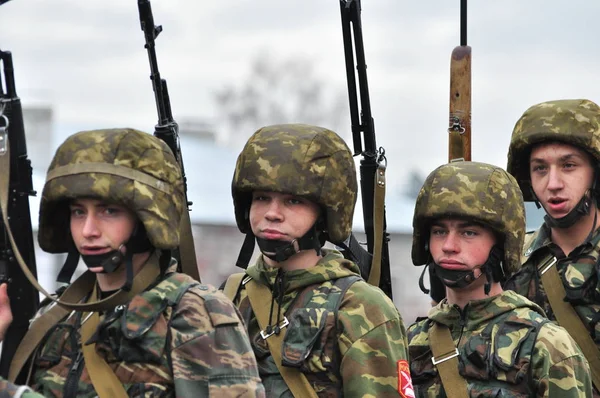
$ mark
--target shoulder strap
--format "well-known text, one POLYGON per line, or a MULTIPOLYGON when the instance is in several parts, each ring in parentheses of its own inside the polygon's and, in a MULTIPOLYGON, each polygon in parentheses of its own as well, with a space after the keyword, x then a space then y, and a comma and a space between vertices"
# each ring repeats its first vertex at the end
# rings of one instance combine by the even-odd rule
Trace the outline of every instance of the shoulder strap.
POLYGON ((583 322, 570 303, 564 301, 566 294, 561 278, 555 265, 557 261, 554 256, 548 256, 539 268, 542 283, 546 292, 551 307, 560 326, 564 327, 579 346, 588 361, 590 366, 593 384, 598 389, 600 389, 600 351, 583 322))
MULTIPOLYGON (((269 350, 279 371, 294 397, 306 397, 317 398, 317 395, 304 374, 297 369, 283 366, 282 359, 281 349, 284 336, 284 332, 277 334, 272 334, 266 338, 269 350)), ((271 294, 270 290, 265 286, 253 280, 249 280, 245 286, 250 303, 255 314, 260 328, 264 331, 268 323, 271 294)))
MULTIPOLYGON (((83 354, 86 367, 95 390, 100 398, 126 398, 130 395, 124 389, 123 385, 114 372, 104 359, 96 352, 96 342, 87 343, 90 338, 94 335, 100 321, 100 317, 98 312, 84 314, 81 327, 81 347, 83 354)), ((95 286, 91 297, 96 298, 96 288, 95 286)))
POLYGON ((225 285, 223 289, 223 293, 232 301, 234 301, 238 293, 240 285, 242 280, 246 273, 234 273, 227 278, 225 285))
POLYGON ((458 370, 459 366, 458 359, 459 352, 455 346, 450 331, 448 327, 434 322, 429 330, 429 334, 430 346, 433 354, 432 361, 437 368, 447 397, 467 397, 468 393, 466 380, 459 374, 458 370))

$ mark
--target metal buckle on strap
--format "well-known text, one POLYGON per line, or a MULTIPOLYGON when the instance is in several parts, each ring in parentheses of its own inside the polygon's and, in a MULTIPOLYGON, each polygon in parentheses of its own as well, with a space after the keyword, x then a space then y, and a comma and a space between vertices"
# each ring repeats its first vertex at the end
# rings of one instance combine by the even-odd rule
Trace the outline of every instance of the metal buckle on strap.
POLYGON ((250 277, 252 276, 247 275, 242 279, 242 285, 245 285, 254 278, 250 277))
MULTIPOLYGON (((267 333, 261 329, 260 334, 263 340, 265 340, 276 333, 275 332, 274 327, 273 330, 271 332, 267 333)), ((284 316, 284 318, 277 327, 281 330, 289 325, 289 321, 288 321, 287 317, 284 316)))
POLYGON ((449 352, 440 356, 441 357, 435 358, 437 357, 432 357, 432 364, 437 365, 453 358, 459 356, 459 352, 457 348, 455 348, 454 351, 449 352))
POLYGON ((552 257, 547 263, 543 264, 540 268, 540 275, 542 275, 546 272, 553 266, 557 263, 557 259, 556 257, 552 257))

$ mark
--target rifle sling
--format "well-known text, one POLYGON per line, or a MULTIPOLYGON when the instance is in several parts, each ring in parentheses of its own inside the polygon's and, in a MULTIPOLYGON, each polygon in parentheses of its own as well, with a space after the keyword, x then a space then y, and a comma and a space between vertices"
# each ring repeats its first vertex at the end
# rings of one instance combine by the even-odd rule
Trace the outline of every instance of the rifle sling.
MULTIPOLYGON (((83 354, 86 367, 95 390, 99 398, 126 398, 130 395, 124 389, 123 385, 114 372, 104 359, 96 352, 96 342, 85 344, 94 334, 100 322, 100 314, 97 312, 83 313, 81 328, 81 347, 83 354)), ((95 284, 90 299, 97 300, 97 289, 95 284)))
MULTIPOLYGON (((277 334, 272 334, 266 339, 270 352, 279 371, 294 397, 306 397, 317 398, 317 395, 304 374, 297 369, 284 366, 283 367, 281 349, 284 336, 284 332, 277 334)), ((245 285, 248 297, 253 311, 256 316, 260 329, 265 330, 268 324, 270 304, 272 293, 265 285, 258 283, 251 279, 245 285)))
MULTIPOLYGON (((20 373, 27 361, 50 329, 68 315, 70 310, 60 305, 54 304, 51 308, 34 321, 19 345, 12 360, 9 373, 9 380, 14 382, 20 373)), ((86 298, 95 285, 96 278, 95 273, 86 272, 70 285, 64 292, 61 297, 70 302, 78 302, 86 298)), ((157 261, 149 261, 136 275, 134 279, 132 288, 128 295, 128 300, 118 304, 122 304, 128 301, 134 296, 142 292, 156 280, 160 273, 160 268, 157 261)))
POLYGON ((64 299, 58 299, 47 292, 38 282, 36 278, 25 263, 13 236, 8 217, 10 173, 10 142, 5 141, 5 151, 0 152, 0 182, 0 205, 2 214, 2 218, 10 241, 14 256, 24 274, 33 286, 50 300, 65 308, 72 310, 94 311, 101 310, 109 310, 120 304, 128 301, 134 295, 121 289, 105 299, 91 303, 82 303, 70 302, 64 299))
POLYGON ((374 242, 372 262, 368 278, 368 283, 375 286, 380 286, 383 241, 386 237, 384 235, 384 216, 385 194, 386 185, 385 178, 385 174, 386 166, 379 164, 375 174, 374 189, 374 200, 373 215, 374 223, 373 227, 374 235, 374 242))
POLYGON ((247 274, 243 273, 235 273, 230 275, 226 281, 223 290, 223 292, 227 298, 229 298, 233 302, 237 295, 243 277, 247 274))
POLYGON ((458 361, 458 350, 455 346, 450 331, 448 327, 434 322, 429 331, 429 338, 432 355, 432 362, 437 368, 447 397, 468 397, 467 381, 458 373, 459 364, 458 361))
POLYGON ((565 328, 581 349, 590 366, 593 384, 600 391, 600 351, 583 322, 571 304, 565 301, 566 293, 561 278, 555 265, 557 262, 555 257, 551 255, 544 260, 538 270, 541 275, 541 281, 545 289, 548 300, 557 320, 559 325, 565 328))
POLYGON ((180 242, 179 251, 181 263, 181 271, 199 282, 201 281, 197 264, 192 231, 189 209, 185 206, 180 225, 180 242))

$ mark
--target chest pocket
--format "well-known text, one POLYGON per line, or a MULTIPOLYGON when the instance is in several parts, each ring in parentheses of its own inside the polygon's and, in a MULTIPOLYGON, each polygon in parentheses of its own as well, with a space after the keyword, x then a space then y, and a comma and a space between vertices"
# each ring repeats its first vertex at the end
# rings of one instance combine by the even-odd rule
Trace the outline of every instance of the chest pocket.
POLYGON ((294 305, 289 317, 290 326, 288 326, 282 345, 282 362, 284 366, 297 368, 304 373, 318 373, 325 372, 338 374, 339 368, 339 350, 337 344, 337 313, 346 292, 353 283, 362 279, 357 276, 348 276, 336 280, 334 284, 327 282, 317 286, 309 286, 310 293, 306 295, 301 294, 302 298, 294 305))
POLYGON ((575 262, 566 265, 561 275, 565 289, 567 302, 568 301, 575 305, 582 305, 591 304, 597 302, 600 295, 598 283, 598 268, 595 259, 590 257, 584 257, 575 262))
POLYGON ((493 323, 487 326, 482 333, 473 335, 460 349, 459 372, 462 376, 469 380, 470 397, 490 396, 525 397, 530 396, 533 383, 529 378, 529 371, 531 364, 531 358, 540 324, 514 318, 493 323))
POLYGON ((184 293, 197 282, 191 282, 177 274, 171 274, 152 289, 136 296, 125 306, 105 319, 99 329, 99 337, 97 347, 98 351, 103 353, 108 362, 115 360, 121 360, 133 363, 151 363, 159 365, 166 365, 165 353, 168 337, 169 323, 173 309, 179 302, 184 293))

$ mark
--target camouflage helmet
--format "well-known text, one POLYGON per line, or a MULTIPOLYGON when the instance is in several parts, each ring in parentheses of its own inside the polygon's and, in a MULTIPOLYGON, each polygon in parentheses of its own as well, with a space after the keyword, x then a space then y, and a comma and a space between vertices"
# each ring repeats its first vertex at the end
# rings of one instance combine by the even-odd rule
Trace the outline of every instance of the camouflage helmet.
POLYGON ((484 163, 464 161, 442 165, 433 171, 427 178, 419 193, 416 203, 413 224, 412 260, 415 265, 421 265, 429 261, 430 255, 428 248, 429 236, 431 223, 436 219, 454 217, 475 221, 492 228, 503 240, 505 272, 512 273, 520 268, 520 258, 525 232, 525 219, 524 206, 521 192, 514 178, 501 168, 484 163))
POLYGON ((57 150, 49 168, 41 199, 38 236, 40 247, 47 252, 55 253, 68 252, 72 240, 70 236, 68 204, 69 200, 86 197, 99 199, 122 205, 132 210, 144 225, 150 242, 158 249, 172 249, 179 245, 179 226, 184 204, 184 196, 180 168, 170 148, 161 140, 151 135, 132 129, 109 129, 80 132, 69 137, 57 150))
POLYGON ((324 209, 327 239, 333 242, 342 242, 350 235, 354 210, 357 198, 357 183, 355 166, 351 152, 345 142, 334 132, 321 127, 301 124, 284 124, 264 127, 255 132, 248 141, 238 157, 232 183, 232 191, 237 225, 242 233, 250 233, 249 214, 252 192, 257 190, 287 193, 306 198, 318 204, 324 209))
POLYGON ((596 162, 600 162, 600 107, 592 101, 580 99, 578 100, 559 100, 540 103, 529 108, 516 123, 512 135, 508 156, 507 171, 516 178, 523 193, 525 201, 535 201, 532 193, 529 166, 529 157, 533 146, 541 142, 558 141, 581 148, 592 156, 596 162))

